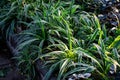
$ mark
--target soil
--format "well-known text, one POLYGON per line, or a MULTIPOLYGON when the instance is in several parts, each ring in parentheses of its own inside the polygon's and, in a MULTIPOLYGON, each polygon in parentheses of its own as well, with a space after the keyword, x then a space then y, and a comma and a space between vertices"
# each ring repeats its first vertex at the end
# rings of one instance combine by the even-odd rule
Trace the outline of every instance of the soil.
POLYGON ((13 58, 12 60, 12 55, 11 55, 9 50, 8 49, 6 45, 3 41, 0 41, 0 80, 25 80, 24 76, 22 75, 21 74, 17 68, 16 66, 15 68, 15 64, 13 58))

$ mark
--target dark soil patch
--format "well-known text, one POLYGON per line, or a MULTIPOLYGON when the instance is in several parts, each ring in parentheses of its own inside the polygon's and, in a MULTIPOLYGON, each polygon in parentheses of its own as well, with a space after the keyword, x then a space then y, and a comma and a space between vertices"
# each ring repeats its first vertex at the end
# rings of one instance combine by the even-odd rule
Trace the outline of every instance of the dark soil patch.
POLYGON ((15 65, 14 60, 12 60, 12 54, 11 56, 10 52, 7 47, 5 43, 4 42, 0 42, 0 80, 24 80, 23 74, 22 76, 21 74, 15 65))

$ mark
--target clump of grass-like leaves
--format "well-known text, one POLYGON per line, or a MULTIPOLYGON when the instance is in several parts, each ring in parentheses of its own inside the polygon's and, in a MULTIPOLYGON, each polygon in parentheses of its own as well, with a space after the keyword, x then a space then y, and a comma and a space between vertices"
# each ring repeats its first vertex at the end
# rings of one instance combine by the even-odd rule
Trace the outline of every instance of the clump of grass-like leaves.
POLYGON ((75 73, 78 74, 90 73, 93 75, 89 78, 92 79, 96 79, 96 72, 99 79, 110 80, 109 73, 116 73, 120 66, 119 63, 120 59, 119 55, 120 51, 120 39, 119 32, 120 32, 119 28, 114 29, 113 34, 114 32, 115 36, 111 37, 106 27, 106 25, 101 25, 99 20, 96 16, 95 14, 91 13, 84 12, 82 6, 77 4, 74 0, 70 1, 66 1, 60 0, 56 1, 52 0, 53 1, 45 0, 39 0, 33 1, 27 0, 21 1, 11 0, 9 1, 13 4, 9 5, 8 10, 5 7, 2 11, 6 14, 1 14, 0 17, 0 27, 1 31, 4 31, 1 33, 5 33, 5 36, 6 40, 14 34, 16 34, 19 36, 15 39, 17 44, 15 48, 19 53, 18 57, 14 57, 19 61, 18 65, 22 73, 26 75, 28 79, 35 79, 36 71, 34 65, 35 63, 38 59, 44 61, 44 63, 43 67, 47 67, 49 69, 48 71, 43 78, 45 80, 49 80, 53 73, 57 75, 53 75, 58 79, 56 80, 64 80, 69 78, 67 77, 75 73), (20 32, 17 30, 21 29, 20 32))

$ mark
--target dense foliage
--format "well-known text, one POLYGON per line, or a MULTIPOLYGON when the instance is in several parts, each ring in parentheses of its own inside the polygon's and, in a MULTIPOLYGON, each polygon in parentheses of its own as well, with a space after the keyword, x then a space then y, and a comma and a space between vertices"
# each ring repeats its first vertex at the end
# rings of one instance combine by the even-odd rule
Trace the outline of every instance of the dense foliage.
POLYGON ((7 42, 11 42, 11 44, 14 48, 13 52, 15 56, 14 59, 16 59, 21 73, 25 75, 27 80, 36 80, 36 77, 37 73, 35 67, 35 63, 39 60, 43 62, 43 65, 38 67, 48 70, 44 76, 43 75, 43 80, 50 80, 51 76, 57 77, 56 78, 56 80, 78 80, 82 78, 83 79, 94 80, 108 80, 115 79, 115 77, 110 75, 112 75, 118 73, 120 69, 120 27, 119 18, 117 18, 118 25, 109 27, 108 23, 101 22, 97 16, 98 15, 102 13, 100 12, 104 7, 100 5, 106 4, 104 3, 99 3, 92 0, 93 1, 87 0, 55 0, 5 0, 7 1, 2 0, 0 4, 0 30, 2 36, 0 38, 6 40, 7 42), (88 8, 85 6, 89 4, 88 8), (89 11, 87 9, 91 8, 89 11), (94 7, 94 9, 92 8, 90 7, 94 7), (90 6, 93 5, 95 6, 90 6))

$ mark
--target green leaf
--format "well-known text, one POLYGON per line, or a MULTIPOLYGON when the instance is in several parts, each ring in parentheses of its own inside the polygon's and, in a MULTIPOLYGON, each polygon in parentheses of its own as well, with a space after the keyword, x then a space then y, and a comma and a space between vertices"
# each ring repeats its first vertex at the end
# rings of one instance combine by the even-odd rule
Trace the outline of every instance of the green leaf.
POLYGON ((56 63, 51 66, 49 70, 44 77, 43 80, 49 80, 50 77, 55 69, 60 63, 62 61, 60 61, 56 63))
POLYGON ((110 44, 108 48, 111 49, 111 48, 115 48, 120 47, 120 35, 116 37, 114 41, 110 44))
POLYGON ((31 39, 29 40, 28 40, 24 42, 19 45, 18 45, 16 49, 19 50, 23 49, 24 47, 28 45, 37 40, 40 40, 38 39, 31 39))
POLYGON ((57 79, 57 80, 61 80, 62 75, 63 77, 63 73, 64 73, 66 69, 68 64, 70 61, 69 59, 64 59, 66 60, 63 60, 62 64, 61 64, 59 73, 57 79))

